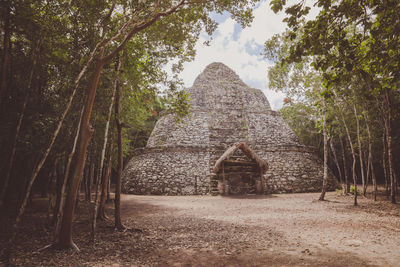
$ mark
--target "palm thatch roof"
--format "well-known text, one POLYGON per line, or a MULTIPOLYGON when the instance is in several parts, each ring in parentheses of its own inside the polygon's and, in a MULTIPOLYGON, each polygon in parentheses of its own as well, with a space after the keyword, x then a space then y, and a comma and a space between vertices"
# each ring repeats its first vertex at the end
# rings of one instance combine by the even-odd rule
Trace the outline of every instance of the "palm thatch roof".
POLYGON ((227 159, 231 156, 239 149, 249 158, 255 161, 262 172, 264 175, 268 169, 268 164, 265 160, 261 159, 257 154, 256 155, 252 149, 244 143, 239 143, 235 144, 231 147, 227 149, 223 155, 218 159, 213 169, 214 173, 218 173, 222 165, 223 161, 227 159))

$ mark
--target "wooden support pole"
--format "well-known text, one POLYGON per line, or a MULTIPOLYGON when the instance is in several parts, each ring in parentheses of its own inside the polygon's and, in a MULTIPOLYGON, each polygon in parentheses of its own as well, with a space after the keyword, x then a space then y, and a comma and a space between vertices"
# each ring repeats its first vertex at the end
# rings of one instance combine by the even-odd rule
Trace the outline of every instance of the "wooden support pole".
POLYGON ((259 170, 261 184, 262 194, 265 194, 265 188, 264 183, 263 172, 261 168, 259 170))
POLYGON ((224 163, 222 163, 222 176, 223 180, 222 189, 223 195, 227 194, 226 189, 226 180, 224 167, 224 163))

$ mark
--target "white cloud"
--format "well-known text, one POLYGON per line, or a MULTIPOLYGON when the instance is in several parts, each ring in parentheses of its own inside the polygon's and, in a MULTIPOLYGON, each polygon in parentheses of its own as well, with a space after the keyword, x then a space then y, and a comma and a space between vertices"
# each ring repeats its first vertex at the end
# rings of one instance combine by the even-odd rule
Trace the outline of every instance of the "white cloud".
POLYGON ((184 63, 184 71, 179 75, 183 80, 186 88, 192 86, 194 80, 204 69, 209 64, 213 62, 221 62, 234 70, 245 83, 252 87, 260 89, 265 93, 271 105, 272 109, 276 110, 282 107, 284 95, 268 89, 267 76, 267 69, 269 64, 260 54, 263 49, 264 42, 275 34, 283 32, 287 26, 282 21, 285 16, 283 12, 276 14, 270 9, 269 1, 262 1, 254 10, 254 20, 250 27, 243 29, 233 20, 228 17, 218 17, 220 23, 218 29, 213 35, 209 46, 202 44, 211 38, 207 34, 202 33, 196 47, 197 53, 194 62, 184 63))
POLYGON ((194 80, 204 69, 209 64, 213 62, 222 62, 235 71, 241 78, 246 83, 250 86, 261 89, 266 95, 273 109, 278 109, 282 106, 283 94, 277 93, 267 89, 267 71, 268 63, 260 54, 265 41, 274 34, 284 31, 285 27, 284 23, 282 23, 283 15, 277 15, 272 12, 267 1, 265 1, 255 8, 254 13, 255 18, 251 26, 242 30, 233 19, 229 18, 220 23, 218 29, 213 35, 209 46, 202 44, 211 38, 203 33, 200 38, 196 46, 197 53, 195 60, 184 65, 184 71, 179 75, 183 80, 186 87, 192 86, 194 80))

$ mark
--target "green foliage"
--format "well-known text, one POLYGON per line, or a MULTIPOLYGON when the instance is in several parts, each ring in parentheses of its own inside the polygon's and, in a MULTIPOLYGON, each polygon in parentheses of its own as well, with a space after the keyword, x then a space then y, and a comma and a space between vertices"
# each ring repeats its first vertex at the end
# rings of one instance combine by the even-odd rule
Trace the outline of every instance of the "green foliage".
MULTIPOLYGON (((99 84, 90 122, 95 130, 88 152, 90 158, 94 161, 98 159, 103 144, 104 132, 115 79, 118 75, 115 71, 117 57, 123 62, 121 84, 123 92, 121 118, 125 126, 123 133, 124 152, 127 157, 134 148, 144 146, 152 128, 162 112, 169 113, 176 113, 180 119, 187 114, 190 107, 190 98, 182 89, 182 83, 177 77, 177 73, 182 70, 183 63, 194 59, 196 42, 202 29, 211 34, 216 29, 217 23, 209 16, 214 12, 221 13, 227 11, 243 26, 249 25, 253 17, 251 11, 256 1, 234 0, 192 1, 180 6, 173 12, 167 16, 158 17, 158 13, 168 11, 180 1, 162 1, 117 1, 117 7, 112 11, 113 1, 100 0, 68 1, 18 1, 10 0, 1 4, 0 25, 3 33, 7 22, 10 26, 10 62, 6 69, 7 91, 1 96, 0 129, 0 146, 3 150, 0 167, 1 172, 5 169, 11 149, 10 142, 15 135, 16 125, 27 89, 34 58, 38 57, 38 62, 33 70, 31 90, 17 146, 16 162, 12 176, 12 186, 22 193, 25 188, 18 186, 25 184, 30 172, 46 149, 51 136, 70 95, 76 78, 89 59, 91 53, 101 43, 104 47, 104 55, 109 54, 122 44, 124 49, 114 55, 104 67, 99 84), (124 41, 130 31, 143 23, 150 23, 136 32, 124 41), (43 41, 38 54, 33 53, 41 38, 43 41), (171 65, 172 75, 164 70, 169 63, 171 65), (23 162, 24 168, 20 167, 23 162)), ((65 158, 71 150, 82 105, 86 95, 94 68, 93 60, 81 81, 71 109, 66 117, 49 159, 65 158)), ((48 160, 42 172, 45 178, 52 168, 53 160, 48 160)), ((0 48, 3 53, 4 47, 1 41, 0 48)), ((115 131, 111 121, 110 131, 115 131)), ((18 194, 11 195, 18 199, 18 194)))
MULTIPOLYGON (((350 187, 350 194, 353 195, 354 195, 356 191, 354 186, 352 184, 350 187)), ((360 195, 360 191, 357 187, 357 195, 360 195)))
POLYGON ((315 111, 312 106, 308 106, 304 104, 300 103, 288 103, 283 106, 280 110, 281 115, 285 121, 295 133, 299 138, 300 142, 308 146, 319 148, 322 141, 320 133, 316 126, 316 122, 312 119, 312 115, 315 111))
POLYGON ((289 32, 275 35, 265 43, 264 56, 269 60, 276 64, 268 68, 269 88, 278 91, 285 93, 292 101, 312 104, 320 98, 320 93, 322 85, 322 79, 320 73, 314 70, 311 64, 311 57, 304 57, 300 62, 291 62, 286 59, 290 54, 290 47, 294 45, 296 40, 290 40, 289 32))
MULTIPOLYGON (((400 7, 397 0, 391 0, 383 2, 375 1, 334 0, 336 1, 316 0, 315 5, 319 7, 318 15, 310 21, 305 21, 305 15, 309 11, 304 1, 297 1, 289 3, 284 0, 275 0, 270 3, 272 9, 276 12, 285 10, 288 29, 284 35, 275 36, 266 43, 266 57, 278 64, 269 69, 270 88, 283 91, 295 101, 307 102, 317 108, 314 116, 319 116, 320 108, 319 97, 324 97, 327 107, 327 121, 330 135, 341 137, 347 134, 342 120, 342 116, 349 129, 349 134, 356 152, 367 150, 370 141, 373 151, 373 159, 381 158, 381 152, 377 148, 383 145, 378 142, 387 121, 388 107, 384 95, 389 92, 391 103, 399 103, 400 76, 394 73, 400 73, 400 68, 398 63, 400 59, 400 45, 398 31, 400 27, 400 7), (314 95, 311 84, 297 78, 292 80, 303 68, 296 70, 296 66, 305 62, 318 74, 320 83, 324 87, 320 94, 314 95), (360 134, 361 148, 357 141, 357 130, 355 112, 360 123, 360 134), (367 133, 365 124, 369 124, 372 134, 370 139, 367 133)), ((398 157, 399 151, 393 150, 394 159, 398 157)), ((391 123, 398 124, 398 118, 391 123)), ((399 136, 394 131, 393 136, 399 136)))

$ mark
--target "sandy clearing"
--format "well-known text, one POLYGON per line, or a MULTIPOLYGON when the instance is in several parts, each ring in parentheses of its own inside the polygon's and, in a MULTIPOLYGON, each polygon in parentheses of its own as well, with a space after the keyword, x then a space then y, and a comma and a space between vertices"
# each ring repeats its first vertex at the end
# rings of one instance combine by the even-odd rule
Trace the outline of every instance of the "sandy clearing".
POLYGON ((196 264, 207 265, 211 264, 239 266, 244 264, 253 266, 266 264, 278 266, 291 265, 317 265, 342 266, 361 265, 400 266, 400 206, 382 202, 375 203, 371 200, 360 198, 359 207, 353 207, 351 198, 338 195, 332 192, 327 195, 328 201, 316 201, 319 195, 314 193, 300 194, 288 194, 261 196, 228 197, 196 196, 144 196, 124 195, 122 210, 128 222, 138 228, 145 227, 154 238, 159 240, 160 246, 155 252, 160 258, 155 257, 153 263, 161 265, 193 265, 196 259, 196 264))

